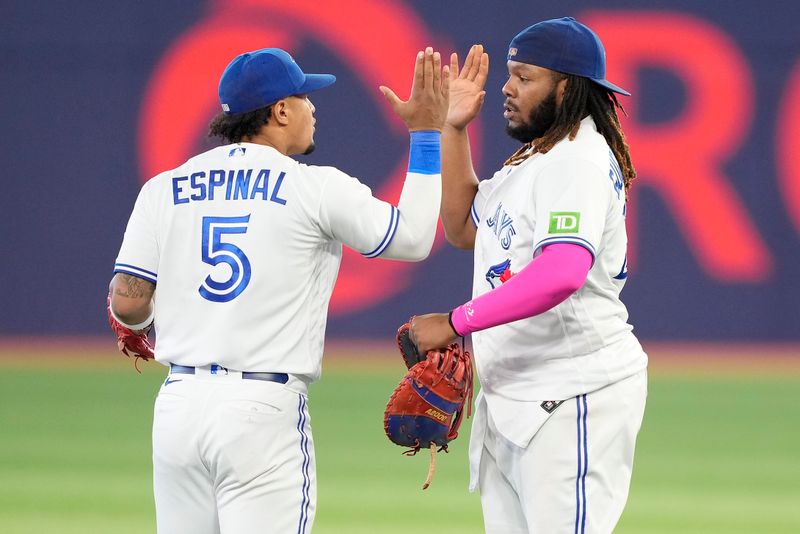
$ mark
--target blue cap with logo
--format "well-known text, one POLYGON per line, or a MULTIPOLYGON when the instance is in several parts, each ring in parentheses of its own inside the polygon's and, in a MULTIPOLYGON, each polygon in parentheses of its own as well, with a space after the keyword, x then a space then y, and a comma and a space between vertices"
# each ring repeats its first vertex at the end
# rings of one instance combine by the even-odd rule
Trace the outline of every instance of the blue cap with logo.
POLYGON ((605 50, 598 36, 589 28, 569 16, 540 22, 525 29, 515 36, 510 44, 507 59, 538 66, 563 73, 585 77, 608 90, 630 97, 629 92, 606 80, 606 61, 605 50))
POLYGON ((237 56, 224 70, 219 83, 218 94, 223 111, 227 114, 235 114, 248 112, 273 104, 279 100, 290 96, 305 94, 328 86, 336 82, 336 76, 329 74, 305 74, 290 55, 280 48, 264 48, 237 56))

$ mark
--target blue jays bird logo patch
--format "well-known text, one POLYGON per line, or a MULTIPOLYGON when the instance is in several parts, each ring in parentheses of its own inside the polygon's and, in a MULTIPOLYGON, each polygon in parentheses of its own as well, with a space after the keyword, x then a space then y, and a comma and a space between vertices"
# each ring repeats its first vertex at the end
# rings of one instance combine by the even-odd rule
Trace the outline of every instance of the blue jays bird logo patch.
POLYGON ((496 288, 495 281, 499 281, 500 284, 504 283, 514 275, 510 268, 511 260, 509 259, 503 262, 490 267, 485 276, 487 282, 491 285, 492 289, 496 288))

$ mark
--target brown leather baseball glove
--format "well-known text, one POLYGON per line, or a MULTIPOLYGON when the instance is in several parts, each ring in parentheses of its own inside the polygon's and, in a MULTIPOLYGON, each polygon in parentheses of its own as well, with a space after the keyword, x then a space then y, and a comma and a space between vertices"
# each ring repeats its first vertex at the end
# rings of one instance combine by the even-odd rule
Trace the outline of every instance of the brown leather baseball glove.
POLYGON ((431 351, 422 359, 408 336, 409 323, 399 327, 397 338, 403 359, 410 368, 390 398, 384 414, 384 426, 387 437, 394 443, 410 448, 404 454, 415 455, 421 448, 430 448, 431 460, 428 475, 422 489, 429 487, 435 469, 435 454, 437 450, 447 452, 448 443, 457 437, 462 418, 465 403, 467 403, 467 416, 471 415, 473 375, 471 355, 455 342, 443 350, 431 351))

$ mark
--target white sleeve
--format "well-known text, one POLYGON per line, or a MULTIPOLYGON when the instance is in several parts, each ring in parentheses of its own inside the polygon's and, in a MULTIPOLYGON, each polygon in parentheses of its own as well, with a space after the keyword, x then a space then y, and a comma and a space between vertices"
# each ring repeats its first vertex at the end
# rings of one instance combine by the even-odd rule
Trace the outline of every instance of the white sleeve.
POLYGON ((329 175, 323 187, 319 217, 321 227, 326 234, 352 248, 369 258, 379 257, 415 261, 423 260, 430 252, 435 234, 441 196, 441 175, 407 174, 398 207, 373 197, 370 188, 355 179, 333 168, 327 168, 329 175))
POLYGON ((536 222, 534 233, 534 256, 538 255, 544 246, 556 243, 570 243, 585 247, 592 255, 593 263, 599 249, 613 190, 607 177, 599 167, 587 161, 570 159, 555 161, 539 173, 533 186, 533 199, 536 222))
POLYGON ((494 188, 497 184, 497 179, 498 177, 508 173, 507 167, 504 167, 499 170, 490 178, 479 182, 478 186, 478 190, 473 200, 470 213, 473 224, 478 227, 483 217, 483 212, 487 199, 494 188))
POLYGON ((398 205, 399 218, 397 230, 393 239, 383 254, 382 258, 412 261, 420 261, 426 258, 429 254, 434 241, 440 209, 442 189, 441 180, 441 174, 420 174, 408 171, 398 205))
POLYGON ((156 227, 157 223, 150 203, 152 179, 144 185, 139 194, 128 222, 121 247, 114 266, 114 273, 123 273, 133 275, 156 284, 159 259, 159 253, 157 244, 156 227))

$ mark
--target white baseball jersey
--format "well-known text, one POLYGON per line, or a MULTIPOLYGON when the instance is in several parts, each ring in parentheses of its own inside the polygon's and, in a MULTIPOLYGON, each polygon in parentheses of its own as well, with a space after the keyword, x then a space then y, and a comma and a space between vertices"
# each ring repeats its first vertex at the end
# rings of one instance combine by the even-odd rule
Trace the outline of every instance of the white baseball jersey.
POLYGON ((268 146, 240 143, 215 148, 192 158, 176 169, 159 174, 144 185, 133 209, 114 271, 138 276, 157 284, 155 296, 156 360, 194 367, 212 364, 241 371, 281 372, 304 376, 313 381, 319 378, 328 305, 339 268, 343 242, 369 258, 423 259, 428 253, 434 237, 441 192, 441 175, 408 174, 398 208, 373 197, 368 187, 335 168, 304 165, 268 146))
POLYGON ((477 225, 474 258, 473 299, 501 284, 501 275, 520 271, 548 244, 569 243, 584 247, 592 254, 593 264, 583 287, 559 305, 541 314, 471 334, 482 391, 493 420, 502 435, 524 448, 548 414, 539 407, 542 401, 557 401, 594 391, 646 369, 647 359, 627 322, 627 310, 619 298, 627 274, 626 264, 625 195, 621 170, 605 140, 598 132, 591 117, 586 117, 574 141, 562 140, 547 153, 534 155, 517 166, 505 166, 490 179, 481 182, 472 207, 473 222, 477 225))

